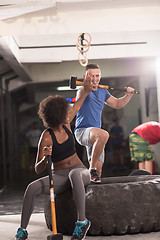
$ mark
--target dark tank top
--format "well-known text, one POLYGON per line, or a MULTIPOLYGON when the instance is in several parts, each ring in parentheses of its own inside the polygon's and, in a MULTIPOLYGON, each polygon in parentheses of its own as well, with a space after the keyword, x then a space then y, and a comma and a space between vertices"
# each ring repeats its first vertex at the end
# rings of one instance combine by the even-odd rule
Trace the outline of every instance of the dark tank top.
POLYGON ((75 142, 73 134, 70 131, 64 124, 63 127, 66 132, 68 136, 68 139, 64 142, 60 144, 59 142, 58 144, 56 137, 51 128, 46 129, 49 131, 49 132, 52 138, 53 143, 52 150, 52 154, 51 158, 53 162, 58 162, 63 160, 73 155, 76 151, 75 146, 75 142))

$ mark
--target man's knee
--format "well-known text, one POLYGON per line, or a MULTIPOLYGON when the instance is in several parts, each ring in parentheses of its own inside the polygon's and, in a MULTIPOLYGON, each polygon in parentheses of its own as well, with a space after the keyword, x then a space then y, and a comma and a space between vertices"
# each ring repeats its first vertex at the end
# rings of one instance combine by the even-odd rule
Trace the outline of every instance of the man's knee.
POLYGON ((109 133, 105 131, 102 131, 104 132, 100 132, 102 133, 98 135, 97 138, 97 139, 100 143, 105 145, 107 142, 109 138, 109 133))
POLYGON ((106 131, 102 129, 95 128, 91 130, 90 139, 91 143, 94 144, 94 142, 98 141, 99 142, 102 144, 106 144, 109 138, 109 133, 106 131))

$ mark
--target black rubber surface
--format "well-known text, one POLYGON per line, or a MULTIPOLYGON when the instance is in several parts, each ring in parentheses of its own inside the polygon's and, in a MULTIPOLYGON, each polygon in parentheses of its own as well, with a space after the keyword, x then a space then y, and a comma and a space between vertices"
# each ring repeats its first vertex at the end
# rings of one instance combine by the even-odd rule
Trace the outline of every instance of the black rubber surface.
MULTIPOLYGON (((110 177, 102 179, 102 184, 90 184, 86 189, 86 216, 91 222, 91 226, 88 232, 88 235, 105 235, 133 233, 159 231, 160 229, 160 175, 138 175, 136 176, 110 177)), ((72 235, 75 226, 75 222, 77 219, 75 207, 72 197, 72 191, 68 190, 62 194, 56 196, 57 227, 59 232, 72 235)), ((50 200, 46 201, 45 212, 45 217, 48 228, 51 229, 50 200)))

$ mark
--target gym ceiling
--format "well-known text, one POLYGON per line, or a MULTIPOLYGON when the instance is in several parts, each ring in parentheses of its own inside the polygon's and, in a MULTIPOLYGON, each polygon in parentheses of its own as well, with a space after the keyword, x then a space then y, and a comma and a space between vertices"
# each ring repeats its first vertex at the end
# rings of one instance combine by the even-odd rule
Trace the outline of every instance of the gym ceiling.
MULTIPOLYGON (((8 85, 10 89, 18 87, 28 82, 40 82, 41 80, 35 78, 29 70, 38 64, 51 64, 56 67, 55 64, 78 61, 78 51, 76 48, 76 43, 78 35, 83 32, 87 32, 91 34, 92 38, 92 44, 88 52, 88 58, 92 60, 97 59, 106 59, 104 60, 146 57, 152 57, 159 56, 160 52, 159 40, 160 36, 159 32, 160 28, 160 0, 74 0, 20 0, 0 0, 0 7, 0 75, 2 79, 14 79, 13 84, 8 85)), ((62 79, 52 79, 55 81, 62 81, 62 79)))

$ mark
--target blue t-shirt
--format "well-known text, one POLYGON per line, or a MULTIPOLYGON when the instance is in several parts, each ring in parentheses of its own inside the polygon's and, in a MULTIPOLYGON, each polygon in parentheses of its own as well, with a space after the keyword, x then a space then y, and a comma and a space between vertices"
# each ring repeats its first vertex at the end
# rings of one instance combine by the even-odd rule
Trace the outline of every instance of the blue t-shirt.
POLYGON ((108 91, 107 89, 98 88, 97 91, 94 91, 90 92, 84 101, 84 102, 78 113, 77 113, 75 126, 75 130, 79 128, 83 128, 94 127, 101 128, 101 115, 104 105, 104 104, 111 95, 108 91))

